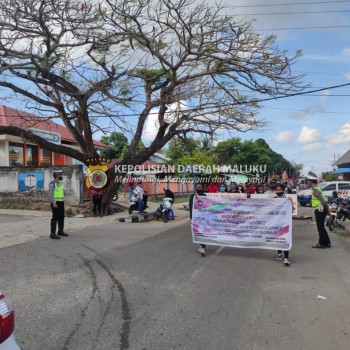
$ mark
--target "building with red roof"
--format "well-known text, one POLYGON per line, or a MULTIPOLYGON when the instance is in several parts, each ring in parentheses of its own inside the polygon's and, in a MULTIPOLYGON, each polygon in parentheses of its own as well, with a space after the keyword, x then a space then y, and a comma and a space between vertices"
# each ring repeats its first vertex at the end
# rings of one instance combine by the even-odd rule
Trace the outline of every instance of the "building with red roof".
MULTIPOLYGON (((59 166, 81 164, 80 162, 68 156, 47 150, 20 137, 5 134, 0 136, 0 166, 59 166)), ((77 149, 80 148, 71 133, 63 126, 54 122, 49 119, 15 109, 0 104, 0 126, 14 126, 31 131, 35 134, 42 137, 48 141, 77 149)), ((94 140, 94 145, 99 149, 108 148, 109 146, 94 140)))

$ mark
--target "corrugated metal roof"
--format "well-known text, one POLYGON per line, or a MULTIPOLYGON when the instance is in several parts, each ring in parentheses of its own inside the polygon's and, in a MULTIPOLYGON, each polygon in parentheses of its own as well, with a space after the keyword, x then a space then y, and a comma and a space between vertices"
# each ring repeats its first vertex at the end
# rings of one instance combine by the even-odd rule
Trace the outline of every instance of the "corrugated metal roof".
MULTIPOLYGON (((34 128, 54 133, 58 133, 61 135, 61 139, 67 141, 76 142, 74 138, 67 128, 50 120, 43 117, 37 116, 33 114, 25 112, 9 107, 0 104, 0 125, 5 126, 15 126, 26 130, 30 128, 34 128)), ((104 148, 110 147, 98 141, 94 140, 94 145, 104 148)))
POLYGON ((334 164, 338 166, 344 164, 350 163, 350 150, 348 150, 345 154, 340 157, 334 164))

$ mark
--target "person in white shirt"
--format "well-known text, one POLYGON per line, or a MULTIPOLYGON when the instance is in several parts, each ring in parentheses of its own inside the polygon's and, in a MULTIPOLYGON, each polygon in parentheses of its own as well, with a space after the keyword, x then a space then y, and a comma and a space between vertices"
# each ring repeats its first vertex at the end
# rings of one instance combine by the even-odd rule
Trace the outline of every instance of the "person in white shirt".
POLYGON ((139 213, 142 213, 144 208, 143 207, 143 195, 144 191, 142 187, 141 186, 142 182, 140 181, 139 181, 136 186, 134 190, 134 192, 138 199, 138 209, 139 213))

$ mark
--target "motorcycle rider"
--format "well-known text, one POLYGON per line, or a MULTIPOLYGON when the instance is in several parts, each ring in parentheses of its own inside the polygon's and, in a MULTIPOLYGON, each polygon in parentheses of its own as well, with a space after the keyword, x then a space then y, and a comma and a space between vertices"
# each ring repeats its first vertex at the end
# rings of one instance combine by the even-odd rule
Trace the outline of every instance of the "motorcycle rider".
MULTIPOLYGON (((173 193, 169 188, 170 187, 165 187, 164 190, 164 198, 166 198, 167 197, 172 199, 172 204, 174 203, 175 199, 175 197, 173 193)), ((173 206, 171 206, 170 213, 170 219, 173 220, 175 219, 173 208, 173 206)))

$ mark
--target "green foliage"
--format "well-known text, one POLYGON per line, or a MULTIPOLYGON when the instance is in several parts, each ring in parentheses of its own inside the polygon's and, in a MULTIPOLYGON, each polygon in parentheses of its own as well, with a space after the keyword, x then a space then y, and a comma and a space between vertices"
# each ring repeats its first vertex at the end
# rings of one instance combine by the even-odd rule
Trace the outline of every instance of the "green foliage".
POLYGON ((318 177, 317 174, 311 171, 309 171, 307 175, 315 177, 318 177))
MULTIPOLYGON (((177 170, 179 165, 184 166, 192 166, 201 165, 205 167, 206 168, 213 169, 213 165, 215 165, 216 164, 215 159, 208 153, 202 151, 204 150, 197 149, 192 152, 192 154, 187 153, 185 154, 174 163, 175 164, 177 170)), ((217 174, 213 174, 204 172, 199 172, 201 173, 196 174, 196 176, 202 177, 208 176, 208 174, 211 175, 215 176, 217 174)), ((190 178, 193 174, 189 173, 185 175, 190 178)))
POLYGON ((102 151, 100 155, 105 156, 111 158, 119 158, 121 157, 124 150, 125 149, 127 149, 128 143, 128 139, 121 133, 116 132, 112 132, 109 136, 102 136, 100 142, 110 146, 111 148, 102 151))
POLYGON ((169 159, 168 165, 211 165, 241 166, 257 165, 266 166, 266 176, 269 174, 276 174, 276 177, 282 174, 283 169, 293 168, 294 165, 298 167, 294 172, 300 172, 302 168, 302 164, 291 163, 280 154, 272 150, 265 140, 260 138, 255 141, 249 140, 243 141, 237 137, 220 142, 214 147, 209 139, 200 140, 190 139, 192 138, 183 139, 177 138, 170 141, 167 148, 164 152, 169 159))
POLYGON ((291 161, 291 165, 294 170, 295 174, 298 178, 301 176, 301 173, 303 169, 303 164, 301 163, 297 163, 293 161, 291 161))
POLYGON ((179 138, 173 138, 168 144, 168 148, 164 150, 164 154, 169 158, 168 165, 178 164, 179 159, 185 154, 187 153, 192 154, 195 150, 199 148, 199 146, 200 142, 191 138, 185 138, 187 139, 179 138))
POLYGON ((273 151, 269 146, 264 139, 258 139, 255 141, 249 140, 243 141, 239 138, 231 138, 231 139, 221 142, 215 147, 214 152, 218 164, 223 165, 243 165, 266 165, 266 170, 267 174, 280 174, 284 168, 291 168, 291 163, 278 153, 273 151))
MULTIPOLYGON (((117 132, 113 132, 108 136, 102 136, 100 142, 101 142, 107 145, 111 146, 111 148, 101 151, 101 155, 104 156, 112 158, 123 158, 127 151, 129 147, 129 143, 127 138, 121 133, 117 132)), ((136 151, 136 154, 141 154, 146 148, 146 147, 142 141, 139 141, 138 144, 136 151)))
POLYGON ((324 182, 336 181, 336 175, 334 174, 329 173, 331 172, 323 172, 322 174, 322 178, 324 182))
POLYGON ((231 139, 224 141, 218 143, 214 150, 214 154, 215 154, 217 160, 217 164, 222 165, 230 165, 232 162, 232 157, 236 154, 240 152, 240 148, 241 142, 240 138, 231 138, 231 139))

